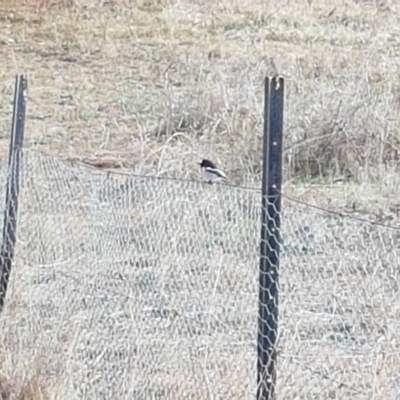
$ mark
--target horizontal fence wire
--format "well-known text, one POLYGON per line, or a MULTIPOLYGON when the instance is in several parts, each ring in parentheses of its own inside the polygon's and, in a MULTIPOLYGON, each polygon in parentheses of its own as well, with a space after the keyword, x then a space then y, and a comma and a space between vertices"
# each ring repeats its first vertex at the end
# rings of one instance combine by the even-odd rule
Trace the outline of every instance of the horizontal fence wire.
MULTIPOLYGON (((261 222, 261 192, 195 182, 154 179, 100 172, 80 166, 75 166, 51 156, 24 149, 15 264, 0 325, 0 343, 4 357, 3 374, 12 374, 21 358, 30 373, 38 367, 46 386, 63 398, 117 399, 254 399, 256 381, 259 245, 261 222)), ((398 365, 400 361, 397 333, 400 328, 398 293, 400 244, 398 231, 342 217, 284 198, 282 209, 282 245, 281 249, 277 385, 277 398, 347 398, 368 399, 380 393, 385 398, 395 398, 399 390, 398 365)))

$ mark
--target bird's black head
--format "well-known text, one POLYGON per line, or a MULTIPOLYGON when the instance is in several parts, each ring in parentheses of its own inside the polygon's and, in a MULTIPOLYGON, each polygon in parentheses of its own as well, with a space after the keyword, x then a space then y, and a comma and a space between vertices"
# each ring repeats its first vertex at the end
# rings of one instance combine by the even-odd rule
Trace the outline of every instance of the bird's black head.
POLYGON ((216 168, 215 164, 214 164, 210 161, 206 159, 203 159, 201 163, 198 164, 203 168, 211 168, 215 169, 216 168))

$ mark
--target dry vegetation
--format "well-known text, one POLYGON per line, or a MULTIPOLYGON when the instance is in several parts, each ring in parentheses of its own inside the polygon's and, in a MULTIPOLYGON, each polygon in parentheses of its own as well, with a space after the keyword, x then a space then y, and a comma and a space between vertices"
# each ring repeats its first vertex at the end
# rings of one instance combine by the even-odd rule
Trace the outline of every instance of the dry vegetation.
POLYGON ((378 1, 245 1, 192 2, 146 1, 39 1, 1 1, 0 49, 2 60, 0 72, 1 90, 1 131, 8 133, 14 73, 27 72, 30 80, 29 115, 27 145, 62 156, 113 160, 147 174, 190 175, 195 169, 194 162, 206 154, 223 164, 237 182, 255 179, 260 170, 262 90, 262 80, 266 74, 278 72, 287 78, 286 153, 288 179, 314 177, 382 180, 387 168, 393 173, 399 158, 398 109, 400 92, 398 4, 378 1))
MULTIPOLYGON (((26 147, 71 160, 79 160, 131 169, 138 174, 179 177, 196 179, 198 160, 207 155, 224 167, 235 184, 259 186, 261 164, 263 80, 266 74, 281 73, 286 79, 285 146, 285 173, 287 192, 303 200, 344 212, 349 211, 393 224, 400 210, 398 168, 400 153, 400 112, 400 27, 398 20, 400 5, 397 1, 327 0, 225 1, 189 0, 98 1, 92 0, 16 1, 0 0, 0 157, 4 160, 7 155, 14 73, 27 73, 29 80, 28 120, 26 127, 26 147)), ((395 300, 399 290, 386 287, 388 274, 393 274, 397 255, 390 252, 394 241, 372 245, 362 241, 374 234, 353 228, 355 250, 360 253, 370 246, 378 253, 385 248, 381 269, 354 273, 361 280, 353 283, 358 297, 344 292, 345 301, 353 306, 350 318, 357 320, 357 329, 367 330, 369 337, 352 361, 359 372, 365 367, 369 372, 357 383, 355 371, 350 387, 342 384, 352 367, 341 363, 349 354, 328 360, 331 348, 312 347, 312 339, 304 340, 305 331, 317 335, 339 300, 332 294, 321 314, 317 304, 308 304, 312 316, 302 318, 310 327, 294 326, 295 316, 302 314, 300 289, 286 299, 300 309, 289 309, 290 331, 300 335, 295 348, 283 350, 284 368, 294 374, 283 382, 288 399, 296 393, 303 398, 392 398, 397 345, 395 311, 385 317, 385 340, 392 354, 381 359, 382 352, 365 350, 382 335, 378 329, 358 320, 354 309, 368 316, 368 305, 360 307, 359 300, 383 295, 373 304, 382 314, 370 317, 381 318, 385 311, 384 293, 392 289, 395 300), (308 363, 294 355, 301 351, 310 354, 318 349, 320 357, 315 371, 296 376, 296 366, 308 363), (378 290, 373 284, 372 276, 380 276, 378 290), (326 386, 317 386, 328 376, 326 386), (366 351, 372 358, 358 356, 366 351), (387 271, 383 259, 391 266, 387 271), (332 372, 340 363, 340 371, 332 372)), ((31 399, 46 398, 42 388, 43 380, 51 398, 66 388, 53 376, 65 378, 58 370, 41 372, 43 360, 36 360, 32 351, 24 364, 15 353, 2 355, 7 372, 0 376, 0 389, 5 398, 31 399), (14 362, 19 362, 16 375, 10 372, 14 362)), ((319 263, 312 259, 296 261, 291 284, 313 285, 318 295, 341 282, 338 276, 350 278, 350 269, 331 254, 324 262, 331 268, 332 276, 325 271, 312 281, 299 267, 314 268, 319 263)), ((54 254, 62 255, 64 250, 55 245, 47 260, 28 258, 30 265, 49 263, 54 254)), ((358 259, 356 253, 352 266, 378 262, 374 253, 358 259)), ((74 364, 51 366, 74 372, 74 364)), ((71 258, 64 268, 79 268, 71 258)), ((59 231, 68 237, 70 222, 59 231)), ((65 317, 75 319, 83 311, 79 310, 65 317)), ((238 369, 232 379, 240 382, 241 376, 238 369)), ((251 375, 246 374, 245 380, 251 388, 251 375)), ((215 388, 216 399, 223 391, 215 388)), ((20 348, 5 344, 6 349, 20 348)))

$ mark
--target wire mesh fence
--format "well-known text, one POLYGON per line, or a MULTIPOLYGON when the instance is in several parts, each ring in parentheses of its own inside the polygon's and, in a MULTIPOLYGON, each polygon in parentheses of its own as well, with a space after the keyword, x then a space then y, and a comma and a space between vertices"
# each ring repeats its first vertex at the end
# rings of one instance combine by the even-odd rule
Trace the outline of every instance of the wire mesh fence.
MULTIPOLYGON (((23 170, 15 261, 0 330, 4 374, 12 374, 17 367, 27 371, 40 370, 47 387, 62 399, 238 399, 255 398, 256 385, 258 290, 261 191, 194 182, 138 177, 107 173, 71 164, 33 150, 23 150, 23 170)), ((398 331, 400 327, 399 276, 399 231, 344 218, 284 199, 283 205, 277 376, 277 398, 396 398, 400 388, 398 331)))

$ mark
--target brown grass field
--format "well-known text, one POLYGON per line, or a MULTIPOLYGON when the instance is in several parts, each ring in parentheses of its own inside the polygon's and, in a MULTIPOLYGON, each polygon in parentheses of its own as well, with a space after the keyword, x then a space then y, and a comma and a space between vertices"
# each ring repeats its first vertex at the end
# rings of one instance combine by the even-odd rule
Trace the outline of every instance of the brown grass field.
POLYGON ((286 196, 348 216, 344 218, 285 198, 283 225, 284 245, 281 268, 280 320, 277 394, 279 399, 398 399, 400 395, 399 201, 400 115, 400 5, 394 1, 342 0, 209 1, 171 0, 115 1, 76 0, 0 1, 0 160, 7 161, 15 73, 28 74, 29 84, 23 182, 16 259, 0 330, 0 399, 253 399, 256 391, 257 268, 259 223, 259 191, 199 184, 196 163, 206 156, 225 168, 233 185, 260 187, 264 76, 279 73, 286 80, 284 177, 286 196), (357 221, 352 216, 394 226, 396 230, 357 221), (132 177, 131 174, 188 179, 184 181, 132 177), (93 169, 81 163, 103 167, 93 169))

